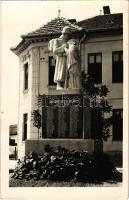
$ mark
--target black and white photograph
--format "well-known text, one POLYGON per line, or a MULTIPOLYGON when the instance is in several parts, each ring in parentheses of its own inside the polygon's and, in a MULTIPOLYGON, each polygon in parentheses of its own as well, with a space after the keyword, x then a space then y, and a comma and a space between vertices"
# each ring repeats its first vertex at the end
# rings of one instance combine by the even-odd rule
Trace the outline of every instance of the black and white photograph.
POLYGON ((48 188, 50 198, 46 197, 45 199, 66 199, 65 193, 68 199, 86 199, 88 194, 90 199, 95 199, 96 196, 111 199, 127 199, 128 177, 128 63, 128 1, 124 0, 120 0, 68 1, 5 1, 1 2, 1 69, 1 113, 0 122, 1 144, 1 198, 22 197, 25 195, 27 199, 33 198, 40 199, 40 191, 45 193, 48 188), (92 189, 89 196, 88 189, 92 189), (108 193, 112 189, 113 193, 108 193), (103 190, 106 191, 104 196, 103 190), (68 191, 72 193, 68 195, 68 191))

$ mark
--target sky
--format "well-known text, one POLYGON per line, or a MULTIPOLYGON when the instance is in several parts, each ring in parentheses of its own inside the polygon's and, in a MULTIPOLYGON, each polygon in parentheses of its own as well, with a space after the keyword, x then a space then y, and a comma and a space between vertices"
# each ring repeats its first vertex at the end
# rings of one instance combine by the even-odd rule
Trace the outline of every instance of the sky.
POLYGON ((61 8, 61 16, 68 19, 72 18, 76 18, 77 21, 92 17, 100 14, 100 10, 102 10, 103 6, 108 5, 110 6, 111 13, 115 13, 124 12, 127 8, 127 1, 121 0, 111 0, 105 1, 101 0, 93 1, 94 0, 89 1, 85 0, 86 1, 2 1, 1 6, 1 29, 2 37, 1 35, 2 51, 2 66, 1 71, 2 75, 2 84, 1 88, 2 90, 1 94, 2 98, 1 111, 2 129, 3 131, 8 130, 9 124, 17 124, 18 116, 18 99, 19 77, 19 62, 18 58, 14 53, 10 51, 10 47, 16 46, 21 40, 20 35, 22 35, 35 30, 48 22, 54 18, 58 16, 58 9, 61 8))

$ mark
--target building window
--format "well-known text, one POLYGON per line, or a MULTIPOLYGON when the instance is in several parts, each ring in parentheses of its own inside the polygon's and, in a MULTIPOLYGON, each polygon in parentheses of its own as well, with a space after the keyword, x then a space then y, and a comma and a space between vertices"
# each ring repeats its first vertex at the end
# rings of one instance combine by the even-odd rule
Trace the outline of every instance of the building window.
POLYGON ((88 73, 92 78, 95 84, 96 83, 101 83, 102 81, 102 54, 100 53, 91 53, 93 54, 88 54, 88 73))
POLYGON ((122 51, 118 51, 116 52, 112 52, 112 82, 115 83, 122 83, 123 81, 123 53, 122 51))
POLYGON ((27 63, 25 64, 24 65, 24 90, 28 89, 28 63, 27 63))
POLYGON ((123 137, 123 110, 121 109, 113 109, 113 141, 122 141, 123 137))
POLYGON ((94 139, 100 139, 101 137, 102 125, 101 120, 102 122, 101 117, 101 111, 95 110, 91 110, 91 138, 94 139))
POLYGON ((49 85, 54 85, 57 83, 54 83, 54 78, 55 66, 56 60, 52 57, 54 56, 49 56, 49 85))
POLYGON ((26 113, 24 114, 23 115, 23 141, 27 139, 27 126, 28 114, 26 113))

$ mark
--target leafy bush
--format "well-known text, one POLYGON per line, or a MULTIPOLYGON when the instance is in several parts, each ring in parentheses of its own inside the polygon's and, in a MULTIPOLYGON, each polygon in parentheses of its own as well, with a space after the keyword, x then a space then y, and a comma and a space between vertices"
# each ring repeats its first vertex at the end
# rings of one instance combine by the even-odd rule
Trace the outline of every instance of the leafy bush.
POLYGON ((105 154, 102 153, 96 154, 95 153, 91 154, 85 151, 70 151, 66 149, 59 146, 56 148, 54 148, 47 146, 46 151, 43 156, 38 156, 36 153, 32 152, 25 156, 23 160, 18 160, 17 166, 14 171, 12 175, 13 178, 18 179, 31 179, 33 178, 37 180, 46 180, 44 179, 55 181, 69 181, 73 179, 77 181, 86 182, 93 182, 98 180, 103 181, 101 180, 115 179, 119 175, 116 169, 105 154))
POLYGON ((98 139, 102 140, 107 141, 110 136, 111 136, 110 129, 111 126, 113 122, 112 119, 112 117, 105 117, 105 115, 110 114, 111 110, 112 112, 112 107, 109 103, 108 99, 107 98, 109 91, 106 85, 99 84, 95 84, 93 80, 87 73, 83 72, 82 73, 82 91, 83 95, 88 95, 86 96, 90 99, 91 105, 91 110, 93 119, 92 120, 93 122, 92 127, 93 139, 98 139))
POLYGON ((37 110, 33 110, 32 115, 33 126, 39 129, 40 129, 41 125, 41 115, 38 109, 37 110))

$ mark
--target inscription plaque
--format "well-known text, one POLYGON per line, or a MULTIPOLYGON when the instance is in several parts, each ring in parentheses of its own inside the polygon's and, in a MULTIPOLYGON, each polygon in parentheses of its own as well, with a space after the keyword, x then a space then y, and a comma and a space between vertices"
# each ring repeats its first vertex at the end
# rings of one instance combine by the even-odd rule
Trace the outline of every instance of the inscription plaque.
POLYGON ((82 138, 83 128, 83 113, 82 100, 82 96, 80 95, 46 95, 45 97, 45 101, 43 101, 42 110, 42 137, 45 138, 82 138))

